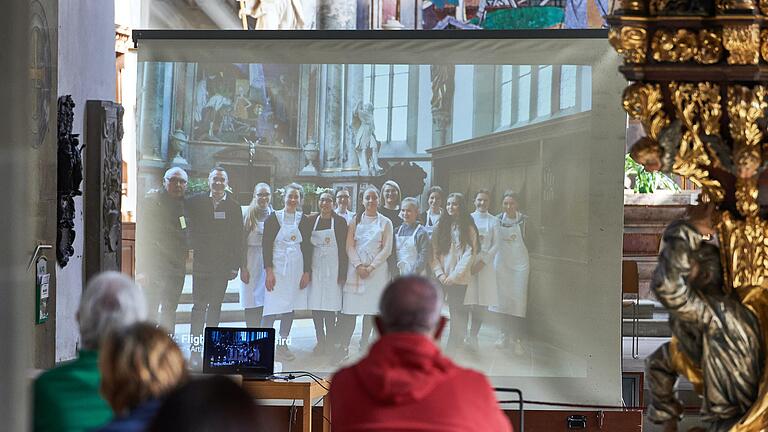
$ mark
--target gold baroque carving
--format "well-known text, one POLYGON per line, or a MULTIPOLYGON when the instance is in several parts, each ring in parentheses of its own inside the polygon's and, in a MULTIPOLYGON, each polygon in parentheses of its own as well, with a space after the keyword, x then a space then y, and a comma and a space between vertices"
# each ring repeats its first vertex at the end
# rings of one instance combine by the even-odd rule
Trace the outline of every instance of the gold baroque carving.
POLYGON ((719 90, 719 86, 708 82, 696 83, 681 83, 671 82, 669 86, 672 101, 676 111, 676 116, 683 124, 684 130, 678 152, 672 168, 675 173, 690 178, 693 183, 703 188, 704 201, 715 202, 721 202, 725 196, 725 192, 720 183, 716 180, 710 178, 707 168, 711 165, 712 161, 703 142, 700 137, 700 133, 709 131, 713 133, 718 130, 718 125, 721 113, 719 90))
POLYGON ((742 11, 753 11, 756 7, 755 0, 717 0, 716 2, 717 12, 742 11))
POLYGON ((646 84, 636 83, 629 86, 624 90, 623 97, 623 106, 626 112, 633 118, 640 120, 643 125, 646 132, 654 140, 658 139, 659 132, 668 125, 669 121, 666 114, 663 110, 663 99, 660 86, 659 84, 646 84))
POLYGON ((609 35, 609 42, 616 51, 623 56, 626 63, 641 63, 645 62, 646 48, 646 30, 640 27, 626 26, 616 28, 611 28, 609 35))
POLYGON ((695 34, 685 29, 679 29, 674 33, 668 30, 660 30, 655 32, 651 44, 651 49, 654 60, 658 61, 675 62, 683 62, 691 60, 694 56, 697 50, 698 41, 695 34))
POLYGON ((759 63, 760 32, 758 24, 744 26, 725 26, 723 29, 723 44, 725 49, 729 51, 729 55, 727 59, 728 64, 755 64, 759 63))
MULTIPOLYGON (((760 51, 762 58, 764 61, 768 61, 768 29, 765 29, 761 31, 760 38, 760 51)), ((762 1, 761 4, 762 6, 762 1)))
POLYGON ((759 3, 759 8, 763 15, 768 15, 768 0, 760 0, 759 3))
POLYGON ((759 85, 752 88, 740 85, 728 86, 727 93, 728 101, 729 129, 733 141, 734 155, 737 163, 744 159, 750 155, 755 155, 757 162, 751 173, 739 175, 741 177, 750 177, 755 174, 760 159, 760 145, 763 135, 756 121, 763 117, 768 104, 765 100, 766 94, 766 88, 759 85))
POLYGON ((699 31, 698 36, 698 48, 694 57, 696 61, 702 64, 713 64, 720 61, 722 52, 722 38, 719 32, 704 29, 699 31))

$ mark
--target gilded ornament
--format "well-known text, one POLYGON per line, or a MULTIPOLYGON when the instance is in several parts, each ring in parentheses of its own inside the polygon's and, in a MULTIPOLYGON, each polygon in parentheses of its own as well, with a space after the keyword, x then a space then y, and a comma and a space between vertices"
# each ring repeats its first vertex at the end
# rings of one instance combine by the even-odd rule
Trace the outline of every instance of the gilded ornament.
POLYGON ((640 14, 644 12, 645 6, 645 0, 621 0, 619 9, 622 14, 640 14))
POLYGON ((651 15, 657 15, 659 14, 666 9, 669 2, 669 0, 651 0, 649 6, 649 11, 651 15))
POLYGON ((736 164, 737 177, 746 178, 754 176, 760 164, 760 143, 764 135, 756 122, 763 117, 768 104, 765 99, 766 95, 766 88, 759 85, 752 88, 740 85, 728 86, 727 93, 728 100, 729 130, 733 141, 734 157, 736 164))
POLYGON ((641 63, 645 62, 646 48, 646 30, 640 27, 626 26, 617 28, 612 28, 609 32, 609 42, 616 51, 623 56, 626 63, 641 63))
POLYGON ((762 58, 764 61, 768 61, 768 29, 763 29, 765 30, 761 30, 760 38, 761 42, 760 47, 760 51, 762 58))
POLYGON ((661 62, 683 62, 691 60, 694 56, 697 50, 698 41, 695 33, 689 31, 681 28, 674 33, 667 30, 660 30, 654 33, 651 43, 651 49, 654 60, 661 62))
POLYGON ((716 7, 717 11, 722 13, 729 12, 750 12, 755 10, 756 8, 755 0, 716 0, 716 7))
POLYGON ((759 3, 759 8, 763 15, 768 15, 768 0, 760 0, 759 3))
POLYGON ((722 40, 721 36, 718 32, 704 29, 699 31, 698 36, 698 48, 694 57, 697 62, 703 64, 713 64, 720 61, 722 52, 722 40))
POLYGON ((663 101, 660 84, 648 84, 636 83, 627 87, 623 94, 623 106, 626 112, 632 117, 641 121, 647 134, 653 139, 657 139, 660 131, 670 122, 663 110, 663 101))
POLYGON ((745 26, 724 26, 723 31, 723 44, 725 48, 729 53, 727 60, 728 64, 758 64, 759 60, 760 36, 759 24, 745 26))

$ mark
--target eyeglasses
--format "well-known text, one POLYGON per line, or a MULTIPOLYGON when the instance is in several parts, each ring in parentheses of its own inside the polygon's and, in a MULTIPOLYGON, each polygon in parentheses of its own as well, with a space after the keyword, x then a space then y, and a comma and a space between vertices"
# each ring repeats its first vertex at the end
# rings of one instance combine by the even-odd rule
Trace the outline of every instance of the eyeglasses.
POLYGON ((256 196, 259 197, 268 197, 272 194, 268 193, 257 193, 256 196))
POLYGON ((170 183, 186 184, 189 183, 185 179, 177 177, 174 177, 170 178, 166 178, 165 180, 170 183))

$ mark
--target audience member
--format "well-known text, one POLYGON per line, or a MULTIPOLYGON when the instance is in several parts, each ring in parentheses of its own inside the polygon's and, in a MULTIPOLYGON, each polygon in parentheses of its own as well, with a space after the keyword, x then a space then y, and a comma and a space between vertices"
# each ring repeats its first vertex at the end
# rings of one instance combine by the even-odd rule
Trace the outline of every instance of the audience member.
POLYGON ((139 287, 129 277, 117 272, 105 272, 91 279, 82 296, 77 314, 81 339, 78 358, 44 373, 34 383, 34 431, 64 431, 73 432, 90 430, 103 425, 112 418, 112 410, 99 393, 100 375, 97 362, 99 350, 103 337, 113 331, 119 330, 136 322, 146 319, 147 311, 144 297, 139 287))
POLYGON ((382 337, 372 346, 368 356, 353 366, 340 370, 332 379, 330 395, 333 412, 333 428, 335 432, 374 431, 378 432, 411 430, 428 431, 474 431, 503 432, 512 430, 510 423, 500 409, 488 380, 481 373, 459 367, 441 353, 434 341, 439 338, 446 321, 440 314, 443 293, 428 280, 417 275, 394 280, 385 290, 380 301, 380 314, 374 319, 382 337))
POLYGON ((156 416, 148 427, 147 432, 165 432, 169 431, 182 432, 254 432, 259 430, 259 418, 256 405, 246 391, 228 378, 220 376, 192 380, 169 394, 159 409, 156 416))
POLYGON ((112 408, 116 416, 101 432, 140 432, 144 430, 159 408, 162 398, 186 378, 187 373, 184 358, 176 343, 162 330, 149 323, 137 323, 123 330, 114 333, 104 341, 100 354, 99 367, 102 375, 101 392, 112 408))

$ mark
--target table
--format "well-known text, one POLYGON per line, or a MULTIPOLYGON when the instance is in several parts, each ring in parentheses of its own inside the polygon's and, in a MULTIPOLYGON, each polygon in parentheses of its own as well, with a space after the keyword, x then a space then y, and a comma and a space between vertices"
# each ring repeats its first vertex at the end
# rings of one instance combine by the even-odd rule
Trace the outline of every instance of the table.
POLYGON ((328 390, 330 387, 330 382, 323 380, 316 381, 314 380, 297 379, 292 381, 252 380, 243 380, 242 387, 255 399, 303 400, 302 413, 303 425, 301 430, 304 432, 311 432, 311 421, 312 399, 323 398, 323 432, 330 432, 331 428, 330 421, 330 400, 328 396, 328 390))

